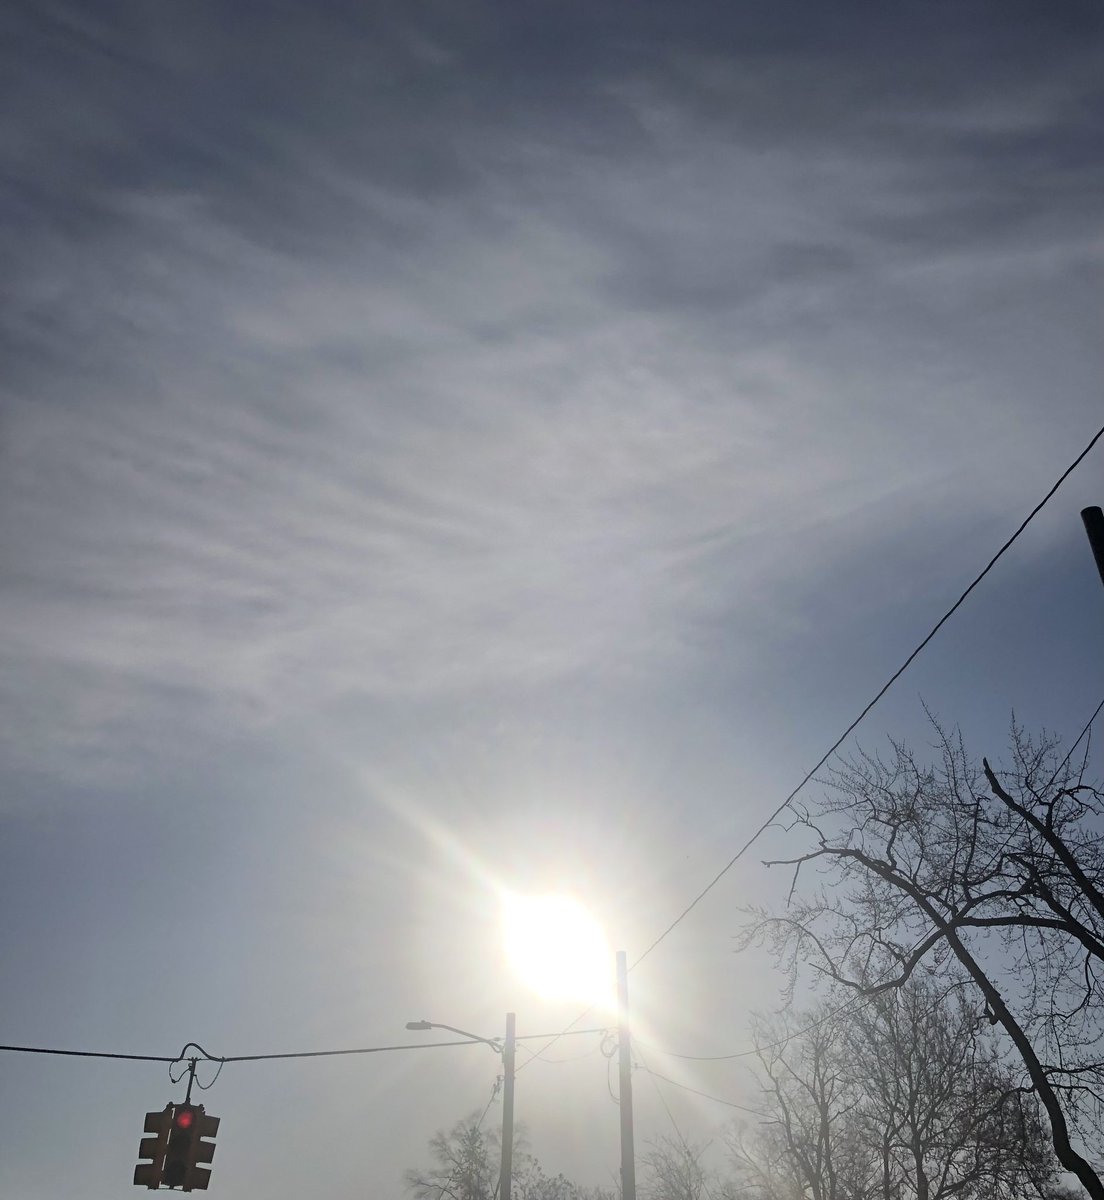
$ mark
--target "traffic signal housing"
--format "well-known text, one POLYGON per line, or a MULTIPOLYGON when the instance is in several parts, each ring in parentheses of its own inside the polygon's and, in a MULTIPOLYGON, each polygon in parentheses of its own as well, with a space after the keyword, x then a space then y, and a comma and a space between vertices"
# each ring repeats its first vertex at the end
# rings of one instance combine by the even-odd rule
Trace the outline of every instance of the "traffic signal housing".
POLYGON ((219 1118, 207 1116, 202 1105, 185 1104, 174 1106, 161 1178, 162 1183, 169 1188, 180 1187, 183 1191, 207 1190, 211 1171, 197 1164, 212 1162, 215 1147, 213 1141, 219 1126, 219 1118))
POLYGON ((133 1184, 155 1190, 162 1186, 187 1191, 208 1189, 211 1171, 201 1164, 212 1162, 215 1147, 213 1141, 220 1123, 219 1118, 206 1115, 203 1105, 174 1105, 170 1102, 163 1111, 146 1113, 144 1131, 151 1136, 141 1139, 139 1157, 150 1161, 136 1165, 133 1184))
POLYGON ((144 1131, 148 1136, 141 1139, 138 1158, 151 1160, 145 1163, 139 1163, 135 1168, 133 1181, 135 1185, 144 1186, 152 1190, 160 1186, 173 1116, 173 1105, 169 1102, 164 1110, 146 1113, 144 1131))
POLYGON ((220 1119, 206 1115, 203 1106, 197 1106, 191 1155, 183 1190, 206 1190, 210 1181, 211 1169, 197 1164, 211 1163, 215 1149, 214 1140, 219 1127, 220 1119))

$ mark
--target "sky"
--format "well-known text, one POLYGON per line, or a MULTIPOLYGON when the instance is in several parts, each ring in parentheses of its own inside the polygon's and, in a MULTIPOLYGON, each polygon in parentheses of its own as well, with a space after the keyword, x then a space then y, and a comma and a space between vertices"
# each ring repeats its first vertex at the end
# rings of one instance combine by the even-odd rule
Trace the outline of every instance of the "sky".
MULTIPOLYGON (((5 7, 0 34, 0 1043, 169 1056, 191 1041, 224 1056, 434 1041, 403 1026, 422 1018, 500 1037, 510 1010, 523 1036, 562 1030, 586 1005, 532 995, 505 962, 498 925, 501 890, 575 895, 635 962, 795 786, 1087 444, 1103 420, 1104 10, 1093 0, 859 4, 653 2, 216 4, 205 0, 43 0, 5 7)), ((923 705, 959 725, 976 754, 1002 755, 1011 718, 1073 738, 1102 697, 1104 596, 1077 513, 1104 500, 1103 448, 1096 447, 846 745, 929 740, 923 705)), ((481 1045, 227 1066, 202 1100, 221 1120, 211 1195, 398 1197, 433 1132, 486 1105, 500 1065, 481 1045)), ((772 830, 630 974, 638 1144, 673 1132, 715 1142, 735 1111, 686 1089, 754 1106, 747 1062, 673 1059, 747 1051, 751 1010, 776 1007, 782 982, 766 960, 732 950, 748 905, 780 898, 785 885, 759 862, 786 840, 772 830)), ((30 1200, 127 1194, 145 1112, 182 1097, 163 1064, 4 1054, 0 1079, 0 1194, 30 1200)), ((616 1085, 596 1034, 520 1050, 516 1111, 546 1169, 609 1185, 619 1165, 616 1085)))

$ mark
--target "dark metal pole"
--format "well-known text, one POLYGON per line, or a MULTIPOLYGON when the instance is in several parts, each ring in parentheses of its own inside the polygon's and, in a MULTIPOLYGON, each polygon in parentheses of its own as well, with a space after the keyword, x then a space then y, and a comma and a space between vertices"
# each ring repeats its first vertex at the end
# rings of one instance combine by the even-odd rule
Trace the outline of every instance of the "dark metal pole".
POLYGON ((1081 515, 1101 579, 1104 584, 1104 514, 1100 506, 1091 506, 1082 510, 1081 515))
POLYGON ((619 1019, 618 1041, 619 1047, 619 1091, 621 1146, 621 1200, 636 1200, 634 1141, 631 1073, 632 1067, 629 1013, 626 951, 618 951, 616 957, 619 1019))
POLYGON ((515 1060, 515 1033, 516 1013, 508 1012, 506 1018, 506 1034, 503 1049, 503 1060, 504 1068, 501 1161, 499 1193, 500 1200, 511 1200, 512 1157, 513 1143, 515 1060))

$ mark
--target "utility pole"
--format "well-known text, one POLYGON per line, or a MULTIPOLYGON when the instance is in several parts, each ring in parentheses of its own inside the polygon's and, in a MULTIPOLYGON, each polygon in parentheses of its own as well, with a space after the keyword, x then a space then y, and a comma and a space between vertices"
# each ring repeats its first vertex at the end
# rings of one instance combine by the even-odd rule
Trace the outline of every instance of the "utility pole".
POLYGON ((506 1034, 503 1046, 503 1105, 501 1159, 499 1194, 500 1200, 511 1200, 512 1159, 514 1123, 515 1041, 516 1013, 510 1012, 506 1014, 506 1034))
POLYGON ((1100 506, 1091 506, 1082 510, 1081 515, 1100 576, 1104 584, 1104 514, 1100 506))
POLYGON ((619 1088, 621 1151, 621 1200, 636 1200, 634 1141, 631 1072, 632 1068, 626 951, 618 951, 616 957, 619 1022, 618 1036, 619 1054, 619 1088))

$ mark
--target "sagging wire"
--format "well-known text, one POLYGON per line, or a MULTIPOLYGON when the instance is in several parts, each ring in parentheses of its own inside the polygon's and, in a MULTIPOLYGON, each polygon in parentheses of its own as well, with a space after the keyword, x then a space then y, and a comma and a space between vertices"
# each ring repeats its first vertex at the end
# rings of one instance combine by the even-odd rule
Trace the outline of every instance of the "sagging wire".
POLYGON ((528 1055, 524 1065, 536 1060, 551 1064, 565 1064, 580 1061, 592 1057, 599 1051, 594 1046, 580 1054, 565 1057, 549 1058, 544 1057, 537 1052, 530 1051, 526 1048, 518 1047, 528 1055))
MULTIPOLYGON (((658 1082, 661 1077, 651 1070, 641 1052, 639 1056, 641 1068, 647 1073, 657 1096, 673 1128, 680 1147, 683 1154, 689 1159, 691 1155, 691 1145, 682 1132, 678 1124, 658 1082)), ((713 1193, 710 1187, 697 1155, 694 1158, 696 1168, 701 1172, 700 1178, 701 1186, 705 1193, 707 1200, 713 1200, 713 1193)), ((708 1149, 708 1143, 697 1151, 699 1155, 708 1149)))
POLYGON ((211 1055, 196 1043, 190 1042, 184 1046, 179 1056, 173 1062, 169 1064, 168 1071, 170 1082, 175 1086, 181 1082, 186 1072, 191 1071, 191 1081, 201 1090, 208 1090, 214 1086, 227 1060, 211 1055), (203 1061, 217 1062, 218 1066, 214 1075, 210 1082, 205 1085, 200 1082, 196 1074, 196 1066, 200 1060, 199 1056, 191 1056, 185 1059, 186 1052, 190 1049, 196 1049, 203 1057, 203 1061), (177 1063, 187 1061, 186 1070, 174 1077, 173 1068, 177 1063))
POLYGON ((670 1078, 645 1066, 643 1069, 650 1075, 654 1077, 690 1093, 740 1111, 746 1112, 761 1118, 766 1115, 761 1111, 715 1095, 697 1089, 670 1078))
POLYGON ((613 1060, 619 1049, 618 1037, 611 1031, 605 1031, 600 1046, 600 1051, 607 1061, 607 1088, 611 1101, 620 1108, 620 1097, 614 1092, 612 1081, 613 1060))
POLYGON ((208 1090, 214 1086, 225 1064, 226 1063, 220 1062, 216 1071, 210 1082, 204 1086, 196 1076, 195 1080, 196 1086, 201 1090, 208 1090))
MULTIPOLYGON (((481 1129, 482 1124, 500 1091, 504 1081, 504 1077, 498 1074, 492 1087, 491 1095, 488 1100, 474 1127, 477 1132, 481 1129)), ((441 1200, 447 1193, 451 1195, 451 1188, 460 1169, 459 1162, 454 1168, 448 1179, 438 1187, 437 1200, 441 1200)), ((497 1197, 497 1184, 495 1194, 497 1197)))
POLYGON ((650 1070, 642 1053, 640 1053, 640 1065, 648 1075, 658 1098, 671 1123, 680 1142, 686 1144, 685 1139, 678 1125, 657 1081, 657 1076, 650 1070))

